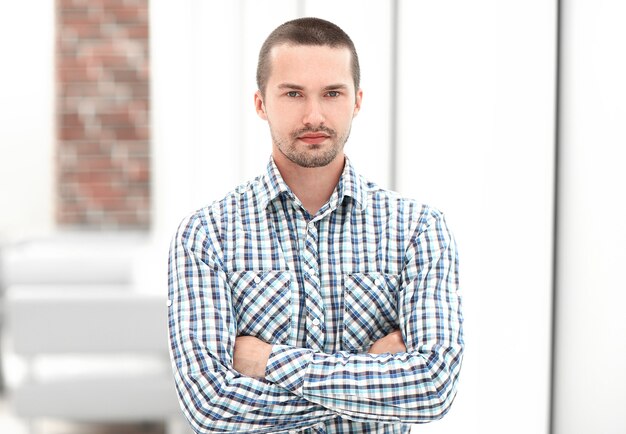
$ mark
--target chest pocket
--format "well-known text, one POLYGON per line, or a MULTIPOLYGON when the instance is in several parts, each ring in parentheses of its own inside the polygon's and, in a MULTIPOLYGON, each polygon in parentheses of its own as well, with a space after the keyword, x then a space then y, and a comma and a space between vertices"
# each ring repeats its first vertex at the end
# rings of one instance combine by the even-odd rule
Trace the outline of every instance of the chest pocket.
POLYGON ((355 352, 366 352, 373 343, 398 328, 397 311, 397 296, 399 280, 399 276, 380 273, 352 273, 344 276, 344 303, 343 332, 342 341, 344 350, 355 352))
POLYGON ((291 276, 288 271, 243 271, 230 274, 230 280, 234 310, 237 323, 237 334, 253 336, 272 344, 287 344, 290 335, 292 311, 291 306, 291 289, 290 284, 291 276))

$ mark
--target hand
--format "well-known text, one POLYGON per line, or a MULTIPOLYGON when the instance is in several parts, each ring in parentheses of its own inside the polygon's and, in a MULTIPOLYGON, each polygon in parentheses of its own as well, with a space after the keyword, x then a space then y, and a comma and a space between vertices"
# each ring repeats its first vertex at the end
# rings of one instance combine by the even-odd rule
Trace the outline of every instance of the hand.
POLYGON ((405 352, 407 351, 406 346, 403 340, 402 335, 400 330, 395 330, 386 336, 377 340, 370 348, 368 352, 370 354, 379 354, 390 353, 392 354, 405 352))
POLYGON ((241 336, 236 338, 235 342, 233 360, 233 365, 234 369, 243 375, 255 378, 265 378, 265 372, 267 364, 272 351, 272 345, 264 342, 257 338, 250 336, 241 336))

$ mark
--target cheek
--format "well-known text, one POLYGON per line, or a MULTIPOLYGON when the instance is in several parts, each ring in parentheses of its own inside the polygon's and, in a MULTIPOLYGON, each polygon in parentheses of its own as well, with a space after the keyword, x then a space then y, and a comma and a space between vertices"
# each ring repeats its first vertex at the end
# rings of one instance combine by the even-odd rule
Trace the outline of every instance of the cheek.
POLYGON ((271 107, 267 114, 269 118, 274 120, 274 123, 289 123, 294 119, 298 117, 298 110, 296 104, 286 105, 282 104, 278 104, 271 107))
POLYGON ((328 117, 342 123, 351 121, 355 114, 355 105, 350 103, 346 103, 344 104, 328 105, 327 110, 327 117, 328 117))
POLYGON ((347 126, 351 124, 353 119, 355 115, 354 111, 350 110, 351 111, 342 110, 341 113, 336 113, 338 114, 334 117, 335 123, 336 121, 338 125, 347 126))
POLYGON ((294 121, 287 116, 279 113, 275 113, 269 117, 268 121, 272 124, 273 129, 278 132, 282 132, 284 133, 289 131, 294 128, 294 121))
POLYGON ((268 113, 268 117, 267 121, 273 133, 282 136, 288 136, 295 130, 299 127, 299 124, 294 120, 292 114, 291 116, 287 113, 282 113, 274 111, 268 113))

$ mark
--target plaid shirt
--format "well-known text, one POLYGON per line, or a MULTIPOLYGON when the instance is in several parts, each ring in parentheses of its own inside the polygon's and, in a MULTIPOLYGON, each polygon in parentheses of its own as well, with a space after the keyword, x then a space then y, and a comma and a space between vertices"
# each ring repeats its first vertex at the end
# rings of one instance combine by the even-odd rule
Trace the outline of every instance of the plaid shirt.
POLYGON ((457 256, 455 243, 440 212, 380 188, 357 175, 347 158, 341 180, 327 203, 312 217, 285 183, 272 159, 265 174, 183 220, 172 243, 169 264, 169 328, 174 375, 182 408, 196 433, 237 432, 271 433, 286 432, 329 433, 408 433, 410 424, 427 422, 443 417, 454 399, 463 351, 461 304, 458 292, 457 256), (236 336, 249 334, 274 345, 264 380, 243 376, 233 369, 233 349, 236 336), (373 355, 366 352, 373 342, 399 328, 407 348, 407 353, 373 355))

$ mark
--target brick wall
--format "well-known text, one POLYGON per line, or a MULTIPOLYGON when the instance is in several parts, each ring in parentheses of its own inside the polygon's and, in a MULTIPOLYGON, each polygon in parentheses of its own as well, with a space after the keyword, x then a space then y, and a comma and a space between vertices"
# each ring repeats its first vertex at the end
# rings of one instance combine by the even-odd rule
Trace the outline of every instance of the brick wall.
POLYGON ((150 167, 148 20, 148 0, 57 0, 57 223, 63 227, 81 227, 93 229, 148 229, 150 221, 150 167))

